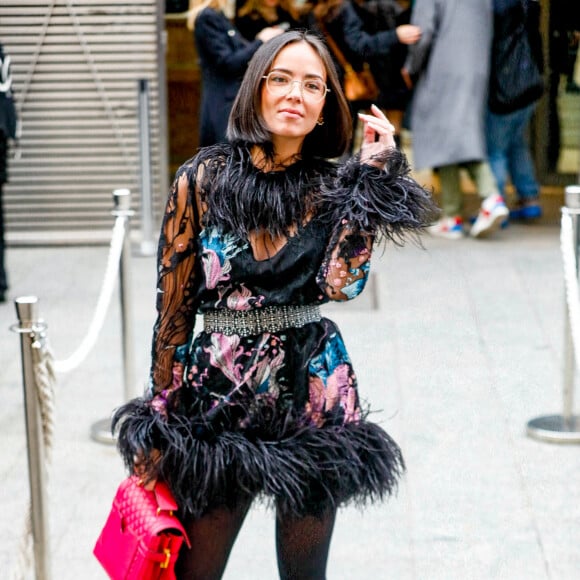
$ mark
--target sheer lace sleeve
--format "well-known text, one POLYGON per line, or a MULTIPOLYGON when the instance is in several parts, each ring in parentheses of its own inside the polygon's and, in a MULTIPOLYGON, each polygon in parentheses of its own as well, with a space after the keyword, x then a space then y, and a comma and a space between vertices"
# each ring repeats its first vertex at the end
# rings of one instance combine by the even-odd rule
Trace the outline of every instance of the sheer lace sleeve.
POLYGON ((362 292, 367 281, 370 268, 370 260, 373 241, 373 236, 361 233, 345 220, 342 226, 334 236, 327 250, 327 254, 318 276, 318 284, 331 300, 340 301, 353 299, 362 292))
POLYGON ((401 245, 406 237, 418 233, 431 222, 438 210, 429 193, 410 177, 408 163, 403 153, 392 148, 377 158, 386 165, 384 170, 361 163, 358 154, 339 167, 333 176, 324 180, 321 189, 321 205, 320 218, 330 224, 334 224, 334 233, 328 246, 326 256, 318 275, 318 283, 331 300, 347 300, 356 297, 363 289, 369 274, 371 250, 376 237, 382 237, 401 245))
POLYGON ((196 297, 196 288, 199 278, 196 274, 196 236, 199 230, 199 210, 195 187, 195 181, 192 177, 192 166, 188 165, 180 169, 171 188, 162 223, 158 253, 157 309, 158 315, 154 328, 150 384, 154 407, 159 407, 163 410, 171 393, 181 385, 183 366, 180 348, 186 346, 193 331, 197 308, 196 297))

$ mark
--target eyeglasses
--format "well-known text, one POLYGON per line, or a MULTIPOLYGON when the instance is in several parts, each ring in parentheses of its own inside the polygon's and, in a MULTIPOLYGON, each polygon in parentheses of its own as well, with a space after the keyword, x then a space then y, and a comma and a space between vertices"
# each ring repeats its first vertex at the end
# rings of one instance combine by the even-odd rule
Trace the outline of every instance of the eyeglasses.
POLYGON ((327 86, 325 82, 318 78, 310 78, 302 80, 295 80, 287 73, 276 71, 272 71, 267 75, 262 77, 266 82, 267 89, 273 96, 285 96, 290 93, 295 83, 299 84, 301 91, 303 97, 313 101, 318 102, 322 100, 330 90, 327 86))

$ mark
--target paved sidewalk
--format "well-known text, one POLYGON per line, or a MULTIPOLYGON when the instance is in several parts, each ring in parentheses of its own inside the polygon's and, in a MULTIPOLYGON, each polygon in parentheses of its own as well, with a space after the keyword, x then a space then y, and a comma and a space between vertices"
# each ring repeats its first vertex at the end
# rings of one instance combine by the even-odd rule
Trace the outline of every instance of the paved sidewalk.
MULTIPOLYGON (((563 279, 558 226, 511 226, 490 240, 449 242, 424 236, 425 247, 390 247, 374 256, 372 290, 347 306, 329 306, 326 313, 340 324, 359 376, 361 393, 378 412, 374 416, 402 445, 409 469, 396 498, 362 512, 350 507, 339 514, 330 557, 328 580, 573 580, 580 577, 580 446, 543 443, 525 437, 525 425, 533 417, 562 412, 562 358, 564 330, 563 279)), ((49 516, 53 580, 97 580, 106 578, 90 552, 108 511, 116 487, 125 473, 113 447, 93 442, 88 435, 93 422, 107 417, 123 396, 119 305, 116 293, 103 330, 93 351, 79 368, 58 377, 55 446, 50 482, 49 516)), ((85 335, 96 302, 108 254, 107 247, 65 247, 57 248, 8 248, 11 296, 37 294, 41 316, 48 322, 50 343, 56 359, 64 360, 85 335)), ((27 468, 19 337, 8 328, 17 318, 11 301, 0 306, 0 436, 0 486, 2 497, 0 568, 6 578, 18 552, 17 541, 28 496, 27 468)), ((252 511, 236 545, 225 576, 226 580, 276 580, 273 515, 258 505, 252 511)), ((133 257, 131 314, 135 325, 135 353, 140 384, 146 381, 154 301, 155 258, 133 257)))

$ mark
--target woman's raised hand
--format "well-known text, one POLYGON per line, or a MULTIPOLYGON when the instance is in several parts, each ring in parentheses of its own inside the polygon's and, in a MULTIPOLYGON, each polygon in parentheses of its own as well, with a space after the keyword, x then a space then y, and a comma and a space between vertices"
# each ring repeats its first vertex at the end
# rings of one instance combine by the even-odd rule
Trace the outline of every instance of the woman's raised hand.
POLYGON ((383 169, 385 163, 373 157, 381 154, 388 150, 396 147, 396 143, 394 137, 395 128, 389 121, 384 113, 374 104, 371 107, 371 114, 358 113, 358 117, 364 123, 363 132, 363 137, 360 154, 361 162, 383 169))

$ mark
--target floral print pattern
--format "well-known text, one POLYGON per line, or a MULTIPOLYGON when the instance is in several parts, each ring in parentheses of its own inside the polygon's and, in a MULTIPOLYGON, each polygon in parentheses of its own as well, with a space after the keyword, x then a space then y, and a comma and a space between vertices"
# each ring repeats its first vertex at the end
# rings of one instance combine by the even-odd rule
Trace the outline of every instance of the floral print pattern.
POLYGON ((322 352, 310 361, 309 398, 306 409, 313 423, 320 426, 324 423, 325 415, 331 412, 336 413, 337 407, 341 409, 344 415, 344 422, 357 421, 360 417, 355 376, 343 341, 339 334, 335 332, 328 339, 322 352))
POLYGON ((219 282, 230 280, 231 261, 238 253, 248 247, 248 243, 243 242, 232 234, 221 235, 219 231, 216 227, 210 227, 201 231, 199 237, 202 248, 201 259, 207 288, 212 289, 216 288, 219 282))

